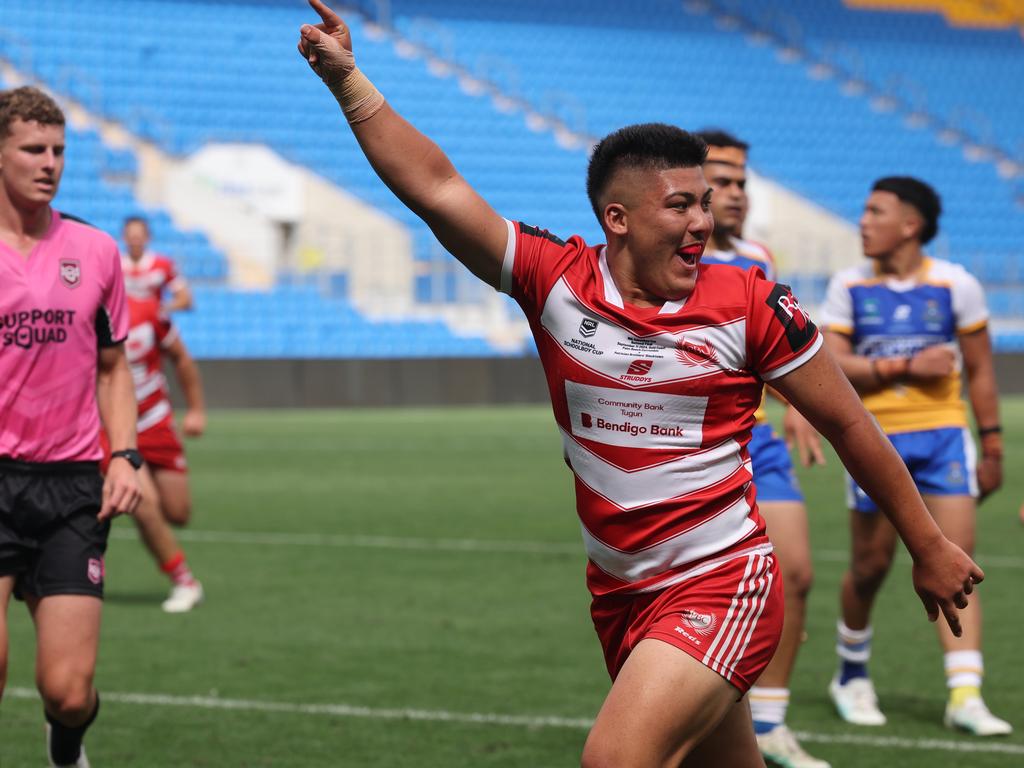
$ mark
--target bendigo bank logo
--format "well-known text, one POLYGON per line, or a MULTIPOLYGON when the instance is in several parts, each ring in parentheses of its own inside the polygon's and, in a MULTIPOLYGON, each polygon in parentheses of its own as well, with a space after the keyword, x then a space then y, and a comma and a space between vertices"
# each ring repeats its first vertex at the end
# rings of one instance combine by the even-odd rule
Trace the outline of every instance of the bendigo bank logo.
POLYGON ((676 343, 676 356, 681 363, 694 366, 713 368, 719 363, 717 352, 706 337, 703 344, 699 344, 691 340, 683 338, 676 343))
POLYGON ((73 289, 78 287, 81 283, 81 277, 80 260, 72 258, 65 258, 60 260, 59 267, 60 278, 64 285, 73 289))

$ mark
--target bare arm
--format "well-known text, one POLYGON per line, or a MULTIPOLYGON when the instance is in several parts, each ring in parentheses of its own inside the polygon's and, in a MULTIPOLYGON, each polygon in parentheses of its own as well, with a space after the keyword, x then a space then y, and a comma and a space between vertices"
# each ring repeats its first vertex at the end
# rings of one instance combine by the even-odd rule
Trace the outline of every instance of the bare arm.
MULTIPOLYGON (((101 419, 109 439, 112 452, 137 446, 136 429, 137 409, 132 378, 123 344, 99 349, 96 397, 101 419)), ((104 483, 102 507, 98 516, 100 521, 118 514, 133 513, 141 497, 139 482, 134 469, 128 461, 115 457, 110 463, 104 483)))
POLYGON ((949 347, 942 345, 931 346, 909 357, 871 358, 854 353, 852 342, 848 336, 832 331, 825 331, 825 341, 846 376, 858 392, 869 393, 890 386, 895 383, 909 381, 925 383, 949 376, 955 371, 956 355, 949 347))
POLYGON ((978 478, 982 498, 997 490, 1002 485, 1002 468, 1003 446, 1000 429, 998 394, 992 354, 991 341, 987 328, 961 336, 959 341, 967 377, 968 395, 979 431, 981 447, 981 458, 978 468, 978 478))
POLYGON ((974 584, 984 577, 979 567, 961 550, 945 538, 928 512, 902 460, 860 401, 840 367, 825 348, 805 364, 771 383, 787 398, 834 447, 850 474, 880 507, 895 527, 914 561, 914 585, 932 621, 941 610, 955 635, 962 634, 956 608, 964 608, 974 584))
POLYGON ((456 170, 442 150, 390 107, 356 67, 348 28, 336 14, 319 0, 308 0, 323 21, 319 25, 303 25, 300 33, 299 52, 330 89, 345 113, 355 136, 377 174, 406 206, 424 220, 447 250, 486 283, 498 287, 508 234, 506 223, 456 170))
POLYGON ((193 309, 193 298, 191 289, 186 282, 181 282, 176 289, 172 290, 171 299, 163 307, 165 311, 170 312, 193 309))
POLYGON ((205 430, 206 422, 205 404, 201 377, 198 367, 179 336, 163 351, 171 360, 186 403, 186 411, 183 421, 183 431, 189 437, 200 437, 205 430))

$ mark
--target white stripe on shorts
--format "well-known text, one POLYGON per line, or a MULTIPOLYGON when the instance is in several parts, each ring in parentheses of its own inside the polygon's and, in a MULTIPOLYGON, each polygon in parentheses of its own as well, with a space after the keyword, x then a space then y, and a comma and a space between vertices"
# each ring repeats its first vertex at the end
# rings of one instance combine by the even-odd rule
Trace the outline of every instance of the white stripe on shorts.
POLYGON ((735 669, 734 664, 744 653, 767 601, 766 599, 771 587, 772 577, 766 566, 768 558, 759 554, 752 554, 748 558, 746 567, 721 628, 703 659, 703 663, 730 681, 735 669))

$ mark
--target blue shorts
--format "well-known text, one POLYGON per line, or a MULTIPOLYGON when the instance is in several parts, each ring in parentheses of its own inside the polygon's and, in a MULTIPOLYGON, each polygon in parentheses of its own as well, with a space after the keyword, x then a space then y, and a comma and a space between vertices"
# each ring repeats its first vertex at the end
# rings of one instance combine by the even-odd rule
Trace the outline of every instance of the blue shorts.
POLYGON ((784 441, 776 435, 770 424, 756 424, 752 430, 752 436, 747 448, 751 459, 753 479, 759 502, 772 502, 793 501, 802 502, 804 498, 797 479, 788 449, 784 441))
MULTIPOLYGON (((976 473, 976 451, 969 429, 953 427, 887 435, 907 467, 920 493, 924 495, 961 495, 978 497, 976 473)), ((859 512, 872 513, 879 511, 875 504, 859 486, 847 474, 847 503, 849 508, 859 512)))

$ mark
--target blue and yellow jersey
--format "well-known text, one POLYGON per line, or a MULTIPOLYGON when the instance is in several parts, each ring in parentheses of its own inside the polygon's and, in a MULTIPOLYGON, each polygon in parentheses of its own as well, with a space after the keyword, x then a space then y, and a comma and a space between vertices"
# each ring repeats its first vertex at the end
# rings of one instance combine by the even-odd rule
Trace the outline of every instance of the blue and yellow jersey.
MULTIPOLYGON (((756 267, 762 270, 769 281, 776 281, 774 258, 767 248, 757 243, 736 238, 732 241, 735 248, 731 251, 706 251, 701 258, 701 264, 718 264, 731 265, 744 270, 749 270, 756 267)), ((755 422, 759 424, 767 421, 767 414, 765 408, 765 396, 762 394, 762 400, 754 415, 755 422)))
MULTIPOLYGON (((955 344, 958 336, 985 328, 988 321, 988 313, 981 284, 960 266, 943 260, 926 258, 917 274, 901 280, 881 275, 873 262, 843 270, 832 278, 820 314, 821 328, 850 337, 855 353, 871 358, 908 357, 930 346, 955 344)), ((960 370, 956 370, 948 378, 930 383, 899 383, 863 396, 864 405, 877 418, 884 432, 896 433, 967 426, 966 408, 961 396, 960 370)))

